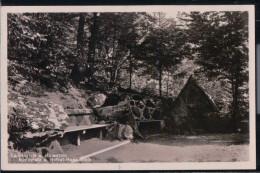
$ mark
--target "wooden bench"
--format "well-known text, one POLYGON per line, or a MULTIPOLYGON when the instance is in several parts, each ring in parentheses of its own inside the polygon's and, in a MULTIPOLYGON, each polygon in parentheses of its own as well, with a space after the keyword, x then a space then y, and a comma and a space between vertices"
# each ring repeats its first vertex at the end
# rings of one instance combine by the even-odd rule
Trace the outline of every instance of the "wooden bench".
POLYGON ((99 137, 102 138, 103 136, 103 132, 104 128, 105 128, 109 125, 107 124, 93 124, 91 125, 74 126, 70 126, 68 127, 64 130, 64 134, 73 132, 77 132, 76 143, 77 146, 81 145, 80 144, 80 135, 82 134, 86 134, 86 131, 92 129, 98 129, 99 131, 99 137))
MULTIPOLYGON (((80 124, 80 125, 73 123, 64 130, 64 134, 69 133, 76 133, 76 145, 80 146, 81 134, 86 134, 87 131, 93 129, 98 129, 99 137, 102 138, 103 136, 103 130, 109 125, 107 124, 92 124, 89 120, 87 124, 80 124)), ((92 109, 68 109, 64 111, 68 114, 68 116, 71 118, 76 116, 77 117, 82 117, 90 115, 94 112, 93 111, 92 109)), ((78 119, 82 119, 84 118, 80 118, 78 119)))
POLYGON ((163 120, 154 120, 148 119, 150 120, 137 120, 138 129, 141 134, 156 133, 160 133, 162 130, 162 124, 163 120))

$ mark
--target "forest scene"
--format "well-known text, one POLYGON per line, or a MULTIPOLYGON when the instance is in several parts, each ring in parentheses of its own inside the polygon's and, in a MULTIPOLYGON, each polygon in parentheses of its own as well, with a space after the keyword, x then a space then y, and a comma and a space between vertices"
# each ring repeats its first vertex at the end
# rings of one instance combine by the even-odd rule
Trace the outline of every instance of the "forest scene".
POLYGON ((60 162, 57 158, 51 156, 51 154, 60 154, 70 158, 62 162, 74 162, 74 158, 79 158, 78 162, 123 162, 208 161, 241 161, 248 160, 249 127, 248 64, 249 60, 248 51, 248 11, 215 11, 201 12, 197 11, 185 12, 179 12, 170 13, 154 12, 60 13, 8 13, 8 134, 9 162, 13 163, 34 162, 60 162), (101 155, 92 156, 91 153, 120 143, 129 139, 134 144, 128 143, 120 148, 119 154, 106 152, 101 155), (153 155, 145 157, 145 153, 138 155, 146 147, 161 146, 165 148, 156 148, 153 155), (171 152, 174 158, 163 156, 163 152, 171 152), (40 161, 38 157, 29 157, 33 152, 41 156, 40 161), (180 152, 190 153, 183 159, 180 152), (18 157, 19 153, 27 153, 27 156, 18 157), (198 149, 194 151, 194 146, 205 146, 198 149), (131 159, 131 151, 135 154, 135 159, 131 159), (179 149, 180 145, 189 147, 179 149), (199 152, 202 156, 195 157, 199 152), (203 153, 208 157, 202 157, 203 153))

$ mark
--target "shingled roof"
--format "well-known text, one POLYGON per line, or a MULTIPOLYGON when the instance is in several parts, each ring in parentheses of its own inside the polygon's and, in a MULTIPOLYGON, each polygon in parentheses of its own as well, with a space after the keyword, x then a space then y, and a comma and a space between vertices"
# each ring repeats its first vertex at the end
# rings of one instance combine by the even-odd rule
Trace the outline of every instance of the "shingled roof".
POLYGON ((193 76, 194 75, 190 75, 190 76, 187 81, 183 88, 181 90, 177 97, 176 97, 174 101, 175 103, 182 94, 192 83, 199 88, 205 97, 207 99, 214 110, 217 111, 219 110, 217 106, 212 98, 205 90, 196 80, 193 76))

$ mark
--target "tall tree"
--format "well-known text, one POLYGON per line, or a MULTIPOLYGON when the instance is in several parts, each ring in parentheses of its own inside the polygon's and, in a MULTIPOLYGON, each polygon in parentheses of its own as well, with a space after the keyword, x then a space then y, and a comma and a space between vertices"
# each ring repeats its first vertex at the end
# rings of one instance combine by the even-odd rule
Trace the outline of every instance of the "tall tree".
MULTIPOLYGON (((116 85, 122 69, 132 69, 132 67, 127 66, 128 62, 132 65, 135 46, 140 39, 143 32, 140 25, 141 21, 138 13, 101 13, 98 17, 98 37, 96 37, 95 48, 95 54, 91 57, 95 57, 95 69, 98 69, 95 75, 99 75, 101 78, 112 86, 116 85)), ((97 32, 97 29, 94 30, 97 32)), ((94 27, 94 21, 93 24, 94 27)))
POLYGON ((88 78, 88 80, 90 83, 92 79, 93 80, 94 69, 96 45, 98 40, 98 34, 99 30, 98 23, 98 13, 93 13, 93 15, 89 20, 89 30, 90 35, 88 43, 88 51, 86 71, 85 73, 88 78))
POLYGON ((154 13, 153 20, 153 24, 143 42, 139 47, 138 52, 138 59, 145 61, 149 65, 156 68, 159 74, 158 78, 159 82, 159 95, 162 96, 162 76, 164 70, 168 71, 171 67, 180 63, 183 58, 188 55, 189 46, 186 42, 186 34, 179 29, 175 24, 175 22, 171 19, 166 18, 164 13, 158 12, 160 13, 154 13))
POLYGON ((129 19, 127 28, 128 28, 126 33, 124 34, 127 34, 125 42, 126 42, 126 46, 129 51, 128 61, 129 61, 129 86, 130 90, 132 87, 132 77, 134 70, 137 66, 135 60, 136 53, 138 45, 140 45, 146 36, 147 34, 148 29, 150 25, 149 23, 150 19, 148 14, 144 13, 129 13, 129 19))
POLYGON ((203 13, 195 12, 191 12, 185 20, 187 21, 190 35, 190 41, 194 44, 193 49, 196 54, 195 61, 202 66, 200 70, 206 74, 210 78, 217 78, 227 85, 232 96, 232 101, 230 105, 230 113, 232 121, 233 121, 234 129, 237 129, 243 113, 241 109, 243 103, 245 90, 248 80, 248 12, 207 12, 203 13))
POLYGON ((22 14, 9 14, 8 17, 8 58, 13 60, 13 62, 19 61, 18 63, 14 63, 16 69, 22 74, 32 80, 38 80, 42 83, 52 88, 56 82, 63 84, 67 82, 69 73, 68 63, 71 57, 76 57, 74 41, 76 41, 73 33, 75 33, 75 14, 65 13, 26 13, 22 14))

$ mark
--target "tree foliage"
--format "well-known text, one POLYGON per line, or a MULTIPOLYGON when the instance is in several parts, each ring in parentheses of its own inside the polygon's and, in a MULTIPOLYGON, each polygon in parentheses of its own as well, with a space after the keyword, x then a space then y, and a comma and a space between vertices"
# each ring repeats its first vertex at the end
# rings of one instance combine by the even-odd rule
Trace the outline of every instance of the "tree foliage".
POLYGON ((139 47, 137 58, 143 61, 149 65, 154 69, 154 66, 159 75, 157 78, 159 81, 159 91, 161 97, 162 95, 162 75, 163 71, 168 71, 181 62, 181 60, 189 55, 189 46, 186 41, 187 37, 186 33, 176 26, 174 20, 166 18, 164 13, 159 12, 153 14, 152 22, 152 26, 150 27, 149 32, 145 38, 143 42, 139 47))
POLYGON ((205 74, 211 79, 217 79, 223 82, 223 87, 227 87, 232 96, 232 100, 230 104, 230 114, 235 126, 243 119, 248 119, 248 113, 244 110, 245 98, 243 97, 247 96, 248 72, 248 29, 247 12, 207 12, 203 13, 197 12, 191 12, 190 14, 186 14, 184 19, 187 23, 188 30, 190 38, 189 40, 193 45, 193 50, 195 55, 195 61, 201 66, 200 71, 205 74))
POLYGON ((69 68, 71 59, 75 58, 76 54, 74 50, 74 22, 73 20, 75 16, 72 14, 60 14, 33 13, 29 14, 8 14, 8 59, 17 62, 17 69, 18 71, 31 80, 39 80, 49 87, 53 87, 56 81, 61 84, 67 81, 69 73, 68 67, 69 68), (20 68, 18 66, 22 64, 22 68, 20 68))
MULTIPOLYGON (((224 92, 230 93, 229 114, 235 124, 248 119, 248 18, 248 14, 244 12, 212 12, 203 13, 197 12, 184 13, 181 19, 174 19, 161 12, 151 13, 138 12, 124 13, 16 13, 8 14, 8 43, 9 77, 18 73, 29 80, 39 82, 49 88, 53 88, 65 86, 69 83, 77 86, 108 91, 124 86, 141 91, 147 91, 151 93, 156 89, 160 96, 172 96, 178 93, 184 82, 184 76, 192 74, 196 71, 212 81, 220 82, 224 92), (15 68, 16 73, 12 73, 15 68)), ((218 98, 223 97, 220 93, 218 98)), ((223 100, 221 105, 226 104, 223 100)))

